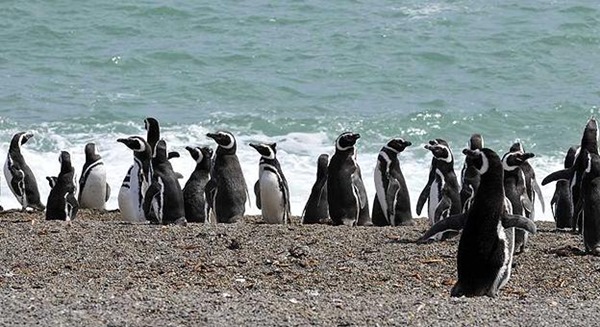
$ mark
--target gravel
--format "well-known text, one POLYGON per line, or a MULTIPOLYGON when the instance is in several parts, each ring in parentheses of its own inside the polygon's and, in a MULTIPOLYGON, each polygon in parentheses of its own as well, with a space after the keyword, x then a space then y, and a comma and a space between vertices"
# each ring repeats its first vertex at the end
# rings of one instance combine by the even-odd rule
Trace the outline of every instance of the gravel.
POLYGON ((597 325, 600 317, 600 258, 581 253, 583 243, 580 235, 555 231, 551 222, 537 222, 539 232, 530 239, 529 250, 516 257, 512 278, 497 298, 450 298, 449 293, 456 278, 455 257, 459 237, 440 243, 417 245, 413 242, 427 229, 426 219, 416 219, 416 226, 394 227, 337 227, 325 225, 269 225, 260 223, 260 217, 246 217, 244 222, 228 225, 190 224, 186 226, 160 226, 122 223, 117 212, 97 212, 82 210, 71 224, 59 221, 44 221, 42 213, 7 212, 0 215, 0 325, 173 326, 275 326, 319 325, 340 326, 435 326, 472 325, 537 326, 567 324, 571 326, 597 325))

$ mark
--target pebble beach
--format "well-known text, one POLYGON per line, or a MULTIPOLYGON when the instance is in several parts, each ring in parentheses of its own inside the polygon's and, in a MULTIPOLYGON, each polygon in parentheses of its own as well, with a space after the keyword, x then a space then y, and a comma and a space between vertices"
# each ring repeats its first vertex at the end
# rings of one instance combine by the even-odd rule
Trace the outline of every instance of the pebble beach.
POLYGON ((555 230, 553 222, 537 222, 538 233, 531 238, 528 251, 514 258, 514 267, 510 281, 497 298, 451 298, 449 294, 456 277, 456 254, 459 236, 441 243, 418 245, 414 241, 428 228, 426 219, 416 219, 415 226, 393 227, 338 227, 326 225, 269 225, 262 223, 260 216, 246 216, 243 222, 228 225, 192 224, 185 226, 163 226, 123 223, 118 212, 101 212, 82 210, 74 222, 45 221, 42 213, 11 211, 0 214, 0 325, 54 326, 71 325, 102 326, 305 326, 309 325, 344 326, 558 326, 595 326, 600 317, 600 259, 582 253, 583 245, 580 235, 555 230))

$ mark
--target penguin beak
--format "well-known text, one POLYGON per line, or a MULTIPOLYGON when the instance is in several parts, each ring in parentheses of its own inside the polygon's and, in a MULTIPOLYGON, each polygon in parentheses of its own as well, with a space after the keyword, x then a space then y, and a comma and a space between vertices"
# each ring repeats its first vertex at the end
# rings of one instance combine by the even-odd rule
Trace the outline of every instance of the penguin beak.
POLYGON ((427 143, 424 147, 425 149, 430 150, 432 149, 432 145, 428 144, 427 143))
POLYGON ((356 141, 357 140, 361 137, 360 134, 356 133, 357 134, 352 134, 351 138, 356 141))
POLYGON ((250 146, 257 150, 258 152, 260 145, 255 143, 250 143, 249 146, 250 146))
POLYGON ((121 138, 117 139, 117 142, 125 144, 127 147, 131 148, 133 144, 133 140, 132 140, 128 138, 121 138))
POLYGON ((188 152, 193 153, 191 152, 195 151, 195 148, 194 148, 190 146, 186 146, 185 148, 188 152))
POLYGON ((216 141, 216 139, 219 134, 215 133, 207 133, 206 136, 216 141))
POLYGON ((167 156, 168 160, 175 158, 179 158, 180 156, 179 152, 175 151, 170 151, 172 152, 169 152, 167 156))
POLYGON ((408 141, 405 141, 404 144, 406 146, 412 146, 412 142, 408 141))
POLYGON ((463 149, 462 153, 468 157, 473 157, 477 156, 477 155, 479 151, 475 150, 473 150, 466 148, 467 149, 463 149))
POLYGON ((534 157, 536 155, 533 153, 524 153, 523 156, 523 161, 525 161, 529 159, 534 157))

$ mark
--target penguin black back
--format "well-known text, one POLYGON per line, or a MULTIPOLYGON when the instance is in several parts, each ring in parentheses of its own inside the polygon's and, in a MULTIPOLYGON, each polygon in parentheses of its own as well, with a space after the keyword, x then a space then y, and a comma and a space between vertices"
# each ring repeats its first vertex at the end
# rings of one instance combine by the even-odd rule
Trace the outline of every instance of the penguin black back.
POLYGON ((210 172, 212 165, 212 160, 213 150, 208 147, 191 147, 189 146, 185 148, 190 154, 196 163, 195 169, 190 176, 183 189, 185 215, 188 222, 205 222, 208 217, 208 207, 206 203, 205 192, 205 187, 210 177, 210 172))
POLYGON ((324 223, 329 219, 327 196, 327 168, 329 161, 329 154, 322 154, 318 157, 317 164, 317 171, 315 183, 313 185, 302 215, 302 223, 305 224, 324 223))
POLYGON ((75 195, 76 191, 75 182, 75 171, 71 163, 70 153, 62 150, 59 160, 61 164, 61 169, 56 179, 55 185, 52 188, 48 197, 46 212, 46 220, 71 220, 75 219, 79 206, 75 195))

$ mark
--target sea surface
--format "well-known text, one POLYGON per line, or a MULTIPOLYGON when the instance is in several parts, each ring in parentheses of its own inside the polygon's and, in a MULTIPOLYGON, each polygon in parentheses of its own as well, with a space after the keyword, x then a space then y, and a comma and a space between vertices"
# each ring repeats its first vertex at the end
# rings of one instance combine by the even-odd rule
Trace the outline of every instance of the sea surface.
MULTIPOLYGON (((518 137, 528 151, 537 154, 531 161, 540 180, 550 172, 560 168, 567 148, 579 142, 587 118, 600 112, 600 4, 596 1, 383 1, 118 1, 4 1, 0 7, 0 156, 5 157, 13 133, 30 130, 36 136, 23 147, 24 156, 37 177, 44 201, 50 191, 44 176, 58 175, 60 150, 69 151, 79 175, 84 161, 83 147, 88 142, 96 142, 105 161, 113 193, 107 208, 117 208, 117 193, 133 155, 117 138, 144 134, 143 119, 149 116, 159 119, 169 148, 182 154, 171 163, 187 179, 194 166, 185 145, 215 145, 205 134, 221 129, 231 130, 238 138, 238 152, 250 191, 257 177, 259 154, 246 144, 258 141, 278 142, 278 158, 291 187, 292 213, 300 216, 315 178, 318 154, 333 153, 336 136, 345 131, 359 132, 358 158, 371 202, 374 195, 373 171, 379 149, 388 139, 401 136, 414 144, 399 156, 414 206, 427 177, 431 155, 422 145, 432 138, 445 138, 454 150, 457 174, 464 160, 461 152, 472 133, 482 133, 488 146, 502 155, 518 137)), ((19 208, 3 177, 0 183, 0 203, 6 208, 19 208)), ((537 219, 552 220, 548 207, 555 185, 543 186, 547 212, 537 214, 537 219)), ((255 205, 249 203, 247 213, 259 213, 255 205)))

